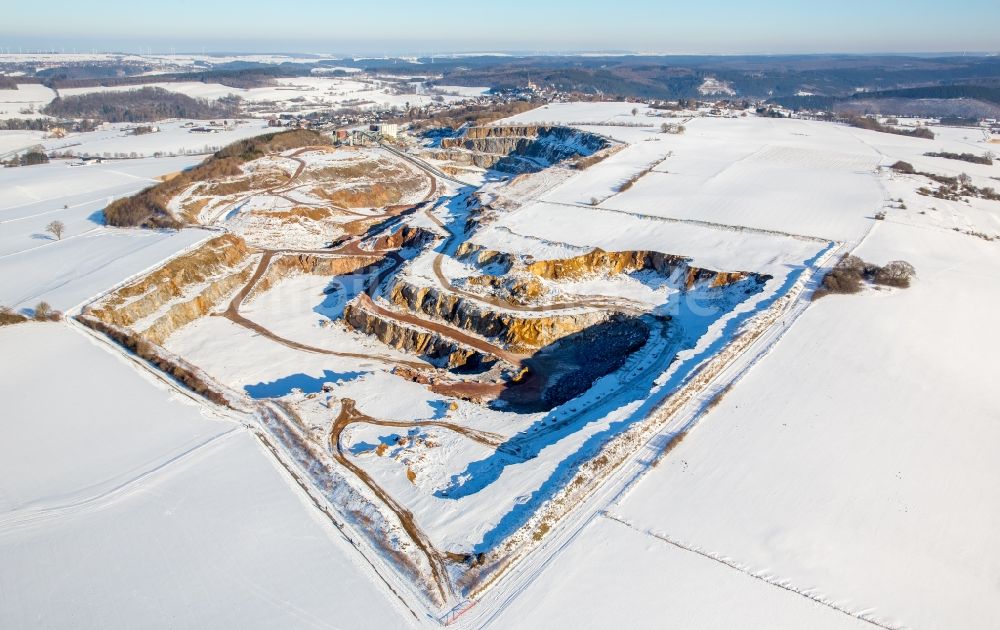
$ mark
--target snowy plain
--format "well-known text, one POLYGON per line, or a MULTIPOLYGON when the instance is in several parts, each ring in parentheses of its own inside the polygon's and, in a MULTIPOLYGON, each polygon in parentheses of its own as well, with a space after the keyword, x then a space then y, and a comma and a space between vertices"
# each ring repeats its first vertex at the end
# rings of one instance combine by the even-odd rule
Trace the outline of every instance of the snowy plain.
POLYGON ((0 347, 23 359, 0 366, 0 399, 4 400, 0 459, 0 628, 106 628, 283 627, 335 629, 403 627, 414 619, 337 530, 309 503, 266 449, 240 423, 218 417, 131 366, 114 351, 63 324, 26 324, 0 330, 0 347))
POLYGON ((0 285, 0 303, 13 308, 28 308, 43 299, 59 310, 70 309, 122 281, 211 236, 211 232, 203 230, 157 231, 104 227, 101 210, 113 199, 136 192, 159 181, 158 177, 194 165, 198 158, 176 158, 126 160, 88 166, 72 166, 66 161, 56 161, 48 164, 0 170, 0 285), (57 220, 65 224, 65 232, 60 241, 45 231, 48 224, 57 220))
POLYGON ((61 139, 49 139, 40 143, 47 152, 70 153, 76 156, 111 157, 154 157, 177 155, 192 155, 209 154, 235 141, 275 131, 262 119, 243 119, 227 127, 205 127, 205 121, 170 120, 157 123, 158 132, 136 136, 128 131, 136 125, 120 123, 106 124, 94 132, 72 133, 61 139), (212 132, 194 132, 192 128, 209 128, 212 132))
POLYGON ((17 90, 4 89, 0 91, 0 118, 39 118, 45 116, 37 112, 55 98, 55 93, 52 89, 40 84, 19 84, 17 90))
POLYGON ((540 629, 567 628, 594 630, 606 628, 682 628, 702 630, 774 630, 778 629, 859 630, 869 625, 734 571, 713 561, 638 532, 610 518, 598 517, 541 574, 511 605, 480 627, 493 629, 508 628, 540 629))

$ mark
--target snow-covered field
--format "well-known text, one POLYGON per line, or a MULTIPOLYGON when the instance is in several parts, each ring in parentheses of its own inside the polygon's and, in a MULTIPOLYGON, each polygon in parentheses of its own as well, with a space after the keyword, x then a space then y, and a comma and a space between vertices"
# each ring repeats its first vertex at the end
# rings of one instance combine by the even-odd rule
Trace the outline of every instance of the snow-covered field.
POLYGON ((38 131, 2 131, 0 134, 0 155, 5 157, 32 147, 38 144, 45 138, 46 133, 38 131))
POLYGON ((5 402, 2 417, 0 501, 0 626, 11 628, 239 627, 370 628, 401 627, 414 619, 337 531, 310 503, 259 441, 238 423, 207 414, 201 407, 132 368, 128 362, 81 333, 59 324, 27 324, 0 330, 0 347, 20 360, 0 366, 0 398, 5 402))
POLYGON ((621 627, 645 628, 669 627, 705 630, 762 629, 861 630, 869 625, 732 570, 711 560, 643 534, 613 519, 598 516, 541 574, 510 606, 480 627, 493 629, 508 628, 540 629, 573 628, 584 630, 621 627))
POLYGON ((244 119, 236 124, 225 128, 214 128, 211 134, 190 131, 191 124, 201 129, 205 127, 205 121, 170 120, 156 123, 158 132, 138 136, 126 131, 136 126, 131 124, 105 124, 97 131, 82 133, 72 133, 61 139, 48 139, 41 143, 47 152, 70 153, 77 156, 112 157, 145 157, 193 154, 208 154, 236 141, 274 131, 266 126, 266 121, 255 119, 244 119))
POLYGON ((45 117, 39 111, 55 98, 55 92, 51 89, 40 84, 19 84, 18 89, 14 90, 4 89, 0 90, 0 118, 38 118, 45 117))
POLYGON ((90 166, 71 166, 64 161, 34 166, 0 170, 0 284, 0 304, 17 308, 29 308, 42 299, 58 309, 70 309, 131 276, 159 263, 173 254, 209 237, 211 233, 203 230, 155 231, 104 227, 100 211, 112 200, 155 184, 158 176, 183 169, 197 162, 195 158, 186 157, 112 162, 90 166), (62 221, 66 230, 60 241, 44 230, 54 220, 62 221))
POLYGON ((880 162, 880 154, 845 127, 799 120, 723 119, 697 118, 686 123, 687 132, 680 135, 662 134, 658 128, 582 127, 630 142, 628 147, 588 170, 588 177, 573 178, 541 198, 546 202, 586 205, 642 215, 746 227, 837 240, 858 239, 884 200, 884 192, 871 173, 880 162), (618 192, 623 183, 642 174, 627 191, 618 192))

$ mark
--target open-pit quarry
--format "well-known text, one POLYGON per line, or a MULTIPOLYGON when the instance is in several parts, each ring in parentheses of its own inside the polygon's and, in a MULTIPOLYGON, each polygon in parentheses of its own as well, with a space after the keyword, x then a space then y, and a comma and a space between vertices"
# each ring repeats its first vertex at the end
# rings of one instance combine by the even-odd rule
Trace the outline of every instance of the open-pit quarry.
POLYGON ((89 303, 77 319, 119 343, 208 401, 242 413, 257 435, 410 607, 448 624, 485 596, 564 519, 596 493, 653 437, 682 435, 690 419, 679 413, 790 310, 812 272, 838 245, 823 238, 765 230, 661 221, 615 210, 614 201, 630 178, 657 177, 654 166, 667 159, 666 139, 654 138, 660 154, 650 157, 650 143, 557 125, 501 124, 464 129, 455 135, 402 150, 393 146, 342 147, 308 143, 249 157, 210 176, 175 184, 162 207, 165 219, 217 232, 212 238, 89 303), (518 218, 547 204, 557 213, 578 213, 589 228, 571 219, 545 237, 519 230, 518 218), (569 191, 603 179, 618 182, 597 199, 566 200, 569 191), (712 252, 741 249, 758 252, 723 266, 712 252))

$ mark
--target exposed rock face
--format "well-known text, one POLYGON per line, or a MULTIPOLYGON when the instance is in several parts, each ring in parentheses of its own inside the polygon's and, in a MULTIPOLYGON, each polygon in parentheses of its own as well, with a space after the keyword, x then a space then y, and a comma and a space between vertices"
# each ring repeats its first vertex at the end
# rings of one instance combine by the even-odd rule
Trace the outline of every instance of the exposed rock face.
POLYGON ((467 129, 463 137, 442 139, 440 157, 458 163, 472 164, 479 167, 511 173, 533 172, 567 159, 590 155, 608 146, 608 142, 599 136, 566 127, 512 126, 478 127, 467 129))
POLYGON ((345 307, 344 320, 347 325, 358 331, 375 337, 385 344, 397 349, 438 360, 449 368, 454 369, 462 368, 477 369, 488 366, 496 362, 497 358, 460 345, 433 332, 417 329, 383 317, 366 309, 358 303, 354 302, 345 307))
POLYGON ((269 290, 278 284, 283 279, 294 274, 305 274, 325 276, 335 276, 351 274, 380 261, 382 257, 377 255, 367 256, 336 257, 313 254, 285 254, 272 261, 265 274, 257 281, 250 296, 252 298, 269 290))
POLYGON ((253 272, 253 265, 245 265, 240 272, 221 276, 192 298, 169 307, 164 314, 158 317, 144 330, 140 332, 142 338, 161 346, 171 334, 185 325, 208 314, 217 306, 223 303, 227 297, 244 285, 250 278, 253 272))
POLYGON ((649 338, 650 330, 647 324, 640 318, 615 314, 604 321, 560 340, 542 349, 526 361, 527 374, 521 379, 507 383, 497 399, 503 403, 503 408, 525 411, 549 410, 583 393, 599 378, 620 368, 632 353, 640 349, 649 338))
POLYGON ((572 258, 532 261, 474 246, 463 245, 458 251, 458 258, 482 269, 485 273, 455 281, 455 285, 482 296, 486 299, 497 299, 520 306, 543 304, 547 295, 552 295, 558 282, 598 276, 613 276, 646 271, 660 275, 676 288, 683 291, 699 288, 713 288, 727 286, 744 281, 761 284, 768 278, 756 274, 741 272, 722 272, 690 266, 690 260, 684 257, 644 250, 634 251, 608 252, 598 249, 572 258))
POLYGON ((432 232, 421 227, 405 226, 390 234, 378 237, 372 244, 372 249, 377 250, 381 250, 400 249, 406 247, 421 247, 436 240, 437 236, 432 232))
POLYGON ((515 257, 508 253, 500 252, 486 249, 481 246, 465 241, 458 248, 456 252, 456 258, 461 261, 470 263, 480 268, 484 268, 489 266, 498 268, 502 274, 510 271, 514 265, 515 257))
POLYGON ((392 288, 389 298, 396 305, 421 314, 444 321, 451 325, 497 340, 514 352, 529 352, 551 343, 560 338, 578 331, 604 319, 606 314, 598 312, 586 312, 577 314, 530 316, 501 311, 451 293, 444 293, 436 288, 415 286, 400 280, 392 288))
POLYGON ((162 341, 166 334, 194 318, 195 313, 205 314, 223 296, 248 279, 251 272, 249 265, 250 252, 241 238, 226 234, 210 240, 195 250, 173 259, 155 271, 113 293, 87 311, 88 315, 115 326, 129 327, 153 314, 170 302, 184 297, 187 289, 196 285, 204 285, 197 295, 171 307, 164 315, 176 318, 175 325, 152 325, 148 331, 162 341))
POLYGON ((653 270, 669 278, 678 268, 687 264, 686 258, 657 252, 641 251, 607 252, 600 249, 595 249, 588 253, 571 258, 536 261, 523 266, 524 271, 538 277, 556 281, 571 280, 592 275, 618 275, 643 270, 653 270))
MULTIPOLYGON (((499 276, 506 274, 527 274, 536 278, 555 281, 572 280, 598 275, 616 275, 644 271, 653 271, 667 278, 674 278, 679 286, 690 288, 707 283, 713 287, 726 286, 750 278, 761 283, 768 278, 759 274, 739 271, 725 272, 690 266, 690 258, 646 250, 633 250, 609 252, 596 248, 585 254, 571 258, 531 261, 510 254, 487 249, 465 241, 457 250, 456 258, 483 268, 492 267, 490 275, 499 276)), ((492 287, 496 286, 496 281, 484 278, 477 277, 469 279, 469 284, 492 287)))
POLYGON ((721 272, 690 266, 690 259, 684 257, 646 250, 609 252, 597 248, 586 254, 572 258, 537 261, 524 265, 523 270, 535 276, 551 280, 570 280, 593 275, 615 275, 650 270, 668 278, 678 280, 677 284, 689 289, 707 283, 714 287, 725 286, 752 277, 760 281, 765 280, 760 275, 743 272, 721 272))
POLYGON ((523 305, 535 302, 545 293, 545 288, 537 278, 530 276, 511 276, 482 275, 469 277, 466 281, 466 286, 477 287, 487 290, 489 294, 510 302, 523 305))

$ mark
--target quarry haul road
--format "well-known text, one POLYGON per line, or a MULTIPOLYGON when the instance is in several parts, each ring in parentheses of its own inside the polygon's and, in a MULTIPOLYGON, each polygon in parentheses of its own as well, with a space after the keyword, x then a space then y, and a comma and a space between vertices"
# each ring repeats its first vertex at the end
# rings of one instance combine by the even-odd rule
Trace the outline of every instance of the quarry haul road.
MULTIPOLYGON (((313 250, 303 249, 269 249, 263 250, 261 259, 255 271, 245 284, 230 302, 222 316, 236 324, 242 326, 284 346, 302 351, 354 359, 373 360, 389 364, 394 366, 399 365, 422 371, 433 370, 432 366, 423 362, 411 361, 375 354, 368 354, 334 351, 298 342, 279 336, 267 328, 248 319, 239 313, 240 307, 256 285, 266 272, 275 256, 285 254, 302 254, 349 258, 354 257, 374 257, 380 255, 384 258, 388 250, 364 250, 359 247, 359 236, 355 236, 338 248, 313 250)), ((289 157, 298 163, 298 167, 285 187, 299 177, 306 166, 305 161, 297 157, 305 152, 317 150, 317 147, 305 147, 294 152, 289 157)), ((382 215, 367 216, 359 221, 380 220, 397 216, 414 206, 398 205, 392 206, 382 215)), ((425 203, 434 198, 437 193, 437 183, 433 176, 427 176, 431 187, 421 202, 425 203)), ((266 191, 271 195, 283 186, 278 186, 266 191)))
POLYGON ((343 352, 320 348, 287 339, 252 321, 241 315, 239 311, 241 305, 268 268, 273 258, 279 251, 265 251, 255 271, 244 286, 231 301, 222 316, 236 324, 258 333, 271 340, 290 348, 307 352, 363 360, 372 360, 393 365, 404 365, 410 368, 424 371, 432 368, 427 363, 398 359, 382 355, 343 352))
POLYGON ((329 147, 318 146, 302 147, 286 157, 298 163, 296 169, 290 177, 288 181, 265 189, 262 191, 247 194, 227 205, 208 221, 208 225, 213 225, 234 209, 245 203, 253 197, 262 194, 276 196, 282 196, 278 193, 288 189, 291 185, 301 174, 306 166, 305 161, 297 156, 310 151, 327 150, 329 147))
POLYGON ((379 142, 379 146, 390 153, 398 157, 411 163, 434 177, 442 179, 462 187, 474 188, 476 185, 456 178, 452 176, 448 175, 424 160, 408 154, 389 145, 379 142))
MULTIPOLYGON (((525 305, 481 295, 461 289, 453 285, 443 272, 444 253, 438 253, 433 260, 433 272, 441 288, 452 293, 483 304, 516 312, 544 313, 553 311, 586 309, 590 308, 612 310, 628 313, 642 313, 648 310, 633 303, 607 298, 587 298, 570 302, 541 305, 525 305)), ((472 185, 450 177, 423 161, 386 146, 381 145, 392 153, 408 160, 431 176, 431 180, 439 178, 466 186, 472 185)), ((451 242, 459 236, 427 208, 424 213, 434 224, 448 234, 444 247, 446 250, 451 242)))
POLYGON ((416 525, 412 513, 400 504, 386 492, 362 469, 349 460, 343 452, 340 439, 345 428, 351 424, 361 422, 378 425, 380 421, 357 411, 353 400, 345 398, 341 400, 342 408, 331 428, 330 439, 331 453, 338 462, 349 470, 371 490, 398 518, 403 528, 428 561, 438 591, 443 601, 448 601, 452 591, 443 556, 433 545, 421 529, 416 525))
MULTIPOLYGON (((215 214, 207 224, 212 225, 218 223, 221 218, 227 216, 232 210, 241 206, 256 196, 272 196, 284 199, 295 205, 309 207, 319 207, 331 208, 340 212, 360 217, 359 221, 380 218, 328 203, 324 204, 293 199, 287 195, 300 186, 294 185, 308 164, 298 156, 306 153, 316 151, 328 152, 335 149, 327 146, 317 145, 298 149, 287 156, 282 156, 296 162, 296 168, 287 181, 260 191, 248 193, 228 204, 215 214)), ((430 184, 430 190, 424 197, 423 202, 429 201, 436 194, 437 184, 435 177, 431 173, 427 173, 430 184)), ((413 160, 395 150, 388 150, 392 154, 400 157, 413 164, 413 160)))

